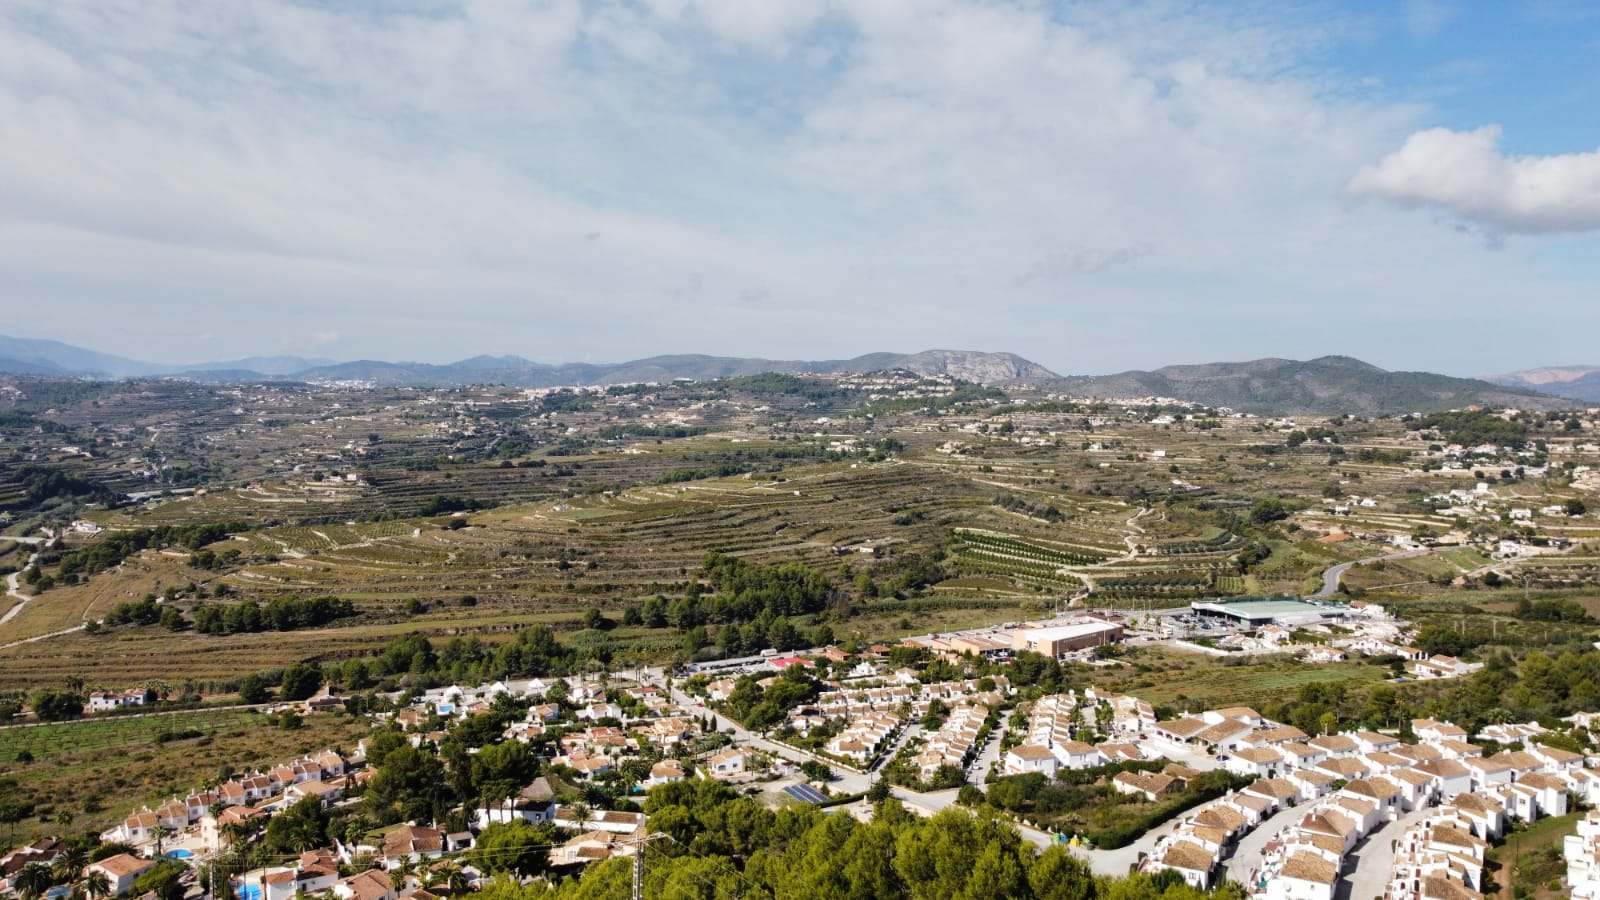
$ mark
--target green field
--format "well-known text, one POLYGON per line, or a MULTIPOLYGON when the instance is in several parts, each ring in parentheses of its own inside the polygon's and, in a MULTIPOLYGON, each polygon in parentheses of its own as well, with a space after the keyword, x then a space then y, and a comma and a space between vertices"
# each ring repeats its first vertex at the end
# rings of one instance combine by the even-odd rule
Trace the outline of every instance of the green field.
POLYGON ((0 729, 0 760, 10 760, 25 752, 41 763, 62 755, 113 748, 128 748, 157 745, 159 735, 198 730, 204 734, 244 727, 259 727, 263 721, 259 713, 248 709, 206 710, 201 709, 151 715, 95 717, 68 722, 31 726, 13 726, 0 729))

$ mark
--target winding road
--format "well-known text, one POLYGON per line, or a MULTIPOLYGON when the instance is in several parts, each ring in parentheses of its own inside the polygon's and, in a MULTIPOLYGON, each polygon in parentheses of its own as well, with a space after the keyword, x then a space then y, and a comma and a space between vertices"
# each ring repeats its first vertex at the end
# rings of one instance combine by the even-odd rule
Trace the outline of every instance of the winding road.
MULTIPOLYGON (((6 576, 6 596, 17 598, 18 602, 0 618, 0 626, 7 624, 25 607, 32 597, 21 593, 20 588, 21 569, 6 576)), ((44 538, 7 537, 3 540, 40 546, 49 540, 53 539, 53 535, 44 538)), ((39 551, 34 551, 22 568, 24 570, 35 563, 39 556, 39 551)))
POLYGON ((1323 586, 1312 596, 1316 598, 1329 598, 1337 592, 1343 574, 1354 566, 1384 561, 1418 557, 1436 552, 1440 548, 1421 548, 1421 549, 1402 551, 1338 564, 1326 570, 1323 574, 1323 586))

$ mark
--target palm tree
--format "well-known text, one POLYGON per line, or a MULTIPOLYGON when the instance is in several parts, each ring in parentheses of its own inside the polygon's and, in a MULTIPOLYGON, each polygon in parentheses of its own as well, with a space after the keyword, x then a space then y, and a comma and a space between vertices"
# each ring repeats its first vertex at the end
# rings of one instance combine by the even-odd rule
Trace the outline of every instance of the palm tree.
POLYGON ((150 830, 151 835, 155 842, 156 848, 156 856, 162 856, 162 843, 166 837, 170 837, 173 833, 172 829, 158 824, 150 830))
POLYGON ((69 848, 59 853, 52 863, 52 875, 57 883, 66 883, 75 880, 79 875, 83 867, 87 862, 87 854, 81 849, 69 848))
POLYGON ((397 892, 403 890, 406 886, 408 877, 411 873, 413 866, 412 861, 407 857, 400 860, 390 871, 390 880, 392 888, 397 892))
POLYGON ((431 872, 427 880, 428 885, 434 887, 442 887, 448 893, 453 895, 465 893, 469 888, 469 881, 462 868, 459 864, 448 860, 442 860, 431 872))
POLYGON ((581 799, 575 801, 569 805, 568 811, 576 823, 574 827, 582 831, 591 814, 591 805, 585 800, 581 799))
POLYGON ((30 862, 17 873, 14 883, 16 892, 26 900, 36 900, 44 895, 53 885, 54 881, 50 867, 42 862, 30 862))
POLYGON ((111 886, 107 876, 103 871, 96 870, 88 873, 84 876, 82 884, 85 894, 92 900, 100 900, 111 894, 111 886))

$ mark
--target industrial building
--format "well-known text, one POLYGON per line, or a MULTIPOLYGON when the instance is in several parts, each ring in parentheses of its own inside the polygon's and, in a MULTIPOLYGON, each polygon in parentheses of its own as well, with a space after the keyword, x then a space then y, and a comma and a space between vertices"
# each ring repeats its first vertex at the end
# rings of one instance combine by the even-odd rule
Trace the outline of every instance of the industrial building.
POLYGON ((1011 631, 1013 649, 1017 651, 1030 651, 1057 658, 1072 652, 1121 641, 1124 634, 1123 625, 1095 618, 1081 617, 1065 624, 1039 627, 1021 626, 1011 631))
POLYGON ((1298 599, 1278 598, 1228 601, 1198 601, 1191 603, 1191 610, 1199 616, 1249 628, 1258 628, 1268 625, 1294 627, 1333 621, 1344 618, 1350 610, 1344 604, 1318 603, 1298 599))

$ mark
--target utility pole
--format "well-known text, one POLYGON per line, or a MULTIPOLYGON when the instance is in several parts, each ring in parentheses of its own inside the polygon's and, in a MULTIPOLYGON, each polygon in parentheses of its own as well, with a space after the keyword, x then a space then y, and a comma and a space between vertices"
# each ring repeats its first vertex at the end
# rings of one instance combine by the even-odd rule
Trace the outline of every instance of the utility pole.
POLYGON ((649 843, 661 839, 670 839, 669 835, 658 832, 644 835, 623 843, 634 848, 631 900, 644 900, 645 851, 649 843))

